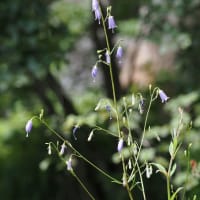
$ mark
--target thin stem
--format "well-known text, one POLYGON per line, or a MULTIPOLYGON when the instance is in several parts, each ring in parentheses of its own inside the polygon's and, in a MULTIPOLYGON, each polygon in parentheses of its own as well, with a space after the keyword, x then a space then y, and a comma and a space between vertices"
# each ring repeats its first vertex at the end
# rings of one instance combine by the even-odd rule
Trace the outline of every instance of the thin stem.
POLYGON ((90 197, 92 200, 96 200, 95 199, 92 194, 91 194, 83 183, 80 179, 75 173, 73 170, 70 171, 71 173, 75 178, 81 186, 90 197))
POLYGON ((67 146, 73 150, 78 156, 86 162, 93 167, 98 171, 104 175, 108 178, 112 180, 112 181, 116 183, 120 184, 122 183, 118 180, 114 178, 98 167, 93 163, 87 159, 77 150, 72 146, 70 142, 66 140, 48 125, 45 121, 38 118, 48 129, 60 139, 64 142, 65 142, 67 146))
POLYGON ((138 152, 137 156, 136 161, 138 161, 141 149, 143 144, 146 131, 146 128, 149 115, 152 103, 155 99, 154 96, 155 91, 156 93, 157 88, 154 88, 154 89, 150 97, 150 100, 146 114, 144 125, 142 136, 138 152))
POLYGON ((184 188, 183 192, 182 197, 183 200, 185 199, 186 188, 189 178, 190 163, 190 152, 188 147, 187 154, 187 167, 186 180, 184 184, 184 188))
MULTIPOLYGON (((93 196, 88 190, 84 184, 80 179, 75 173, 73 170, 74 169, 68 171, 70 171, 70 172, 73 176, 78 182, 85 191, 89 196, 92 200, 96 200, 95 199, 93 196)), ((57 153, 59 158, 65 163, 65 159, 61 156, 57 147, 53 142, 52 144, 57 153)))
MULTIPOLYGON (((118 110, 116 96, 115 86, 114 81, 112 69, 112 65, 110 61, 109 65, 109 69, 111 81, 112 90, 113 94, 114 108, 115 106, 116 114, 117 123, 118 135, 120 139, 122 136, 120 129, 119 115, 118 110)), ((107 49, 109 56, 111 56, 111 50, 108 38, 108 35, 106 27, 105 22, 101 8, 100 7, 100 11, 102 14, 102 23, 105 37, 107 49)), ((122 165, 123 167, 123 171, 125 175, 126 181, 127 179, 127 173, 124 160, 123 154, 121 154, 122 165)), ((133 200, 133 198, 128 184, 127 182, 126 187, 127 191, 130 199, 133 200)))
POLYGON ((167 176, 167 194, 168 200, 170 200, 171 197, 170 192, 170 178, 171 177, 167 176))
MULTIPOLYGON (((142 192, 144 200, 146 200, 146 198, 144 186, 143 180, 139 164, 138 163, 138 159, 137 161, 134 154, 133 156, 135 160, 139 175, 142 189, 142 192)), ((132 139, 131 131, 130 126, 129 116, 128 115, 127 108, 125 100, 124 99, 125 114, 126 114, 128 129, 129 133, 129 137, 131 137, 131 142, 133 142, 132 139)))
POLYGON ((130 199, 133 200, 133 197, 128 183, 127 182, 126 187, 127 191, 130 199))
POLYGON ((172 156, 171 156, 169 165, 167 175, 167 192, 168 200, 172 199, 171 198, 170 185, 170 174, 173 161, 174 157, 172 156))

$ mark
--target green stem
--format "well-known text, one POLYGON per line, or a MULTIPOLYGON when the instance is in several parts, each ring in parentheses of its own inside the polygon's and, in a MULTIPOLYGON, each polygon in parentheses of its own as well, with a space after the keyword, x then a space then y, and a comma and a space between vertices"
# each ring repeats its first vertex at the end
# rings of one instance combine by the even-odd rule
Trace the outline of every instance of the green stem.
MULTIPOLYGON (((146 200, 146 198, 144 186, 143 180, 141 172, 140 167, 137 160, 135 159, 135 155, 133 155, 133 156, 135 160, 139 175, 142 189, 142 192, 144 200, 146 200)), ((131 137, 131 144, 133 142, 132 139, 131 131, 130 127, 130 123, 128 114, 127 109, 126 102, 124 101, 125 114, 126 114, 128 129, 129 133, 129 137, 131 137)))
POLYGON ((167 194, 168 200, 172 199, 171 198, 170 191, 170 178, 171 177, 167 176, 167 194))
POLYGON ((72 146, 70 142, 66 140, 54 130, 43 120, 40 121, 54 134, 60 139, 64 142, 65 142, 67 146, 73 150, 79 157, 93 167, 98 171, 114 182, 119 183, 117 184, 121 184, 121 182, 114 178, 98 167, 93 163, 91 162, 87 159, 78 151, 72 146))
POLYGON ((146 114, 145 119, 144 126, 142 134, 142 136, 140 144, 138 151, 138 152, 137 156, 136 161, 138 161, 141 149, 143 144, 146 131, 146 128, 149 115, 152 103, 155 99, 154 97, 154 93, 156 92, 158 88, 157 87, 155 88, 154 89, 151 95, 150 100, 146 114))
POLYGON ((170 174, 173 161, 174 157, 173 159, 173 156, 171 156, 169 165, 167 175, 167 192, 168 200, 172 199, 171 198, 170 185, 170 174))
POLYGON ((88 190, 80 179, 75 173, 73 170, 70 171, 71 173, 75 178, 81 186, 89 196, 92 200, 96 200, 95 199, 93 196, 88 190))
POLYGON ((190 164, 190 152, 188 147, 187 154, 187 167, 186 180, 184 184, 184 188, 182 196, 182 200, 186 199, 185 198, 186 188, 189 178, 190 164))
MULTIPOLYGON (((116 112, 117 125, 118 135, 120 139, 122 136, 120 129, 119 115, 118 110, 116 96, 115 86, 114 81, 112 69, 112 65, 113 64, 109 63, 109 70, 111 81, 112 90, 113 94, 113 99, 114 105, 116 112)), ((108 38, 108 35, 104 19, 103 14, 101 8, 100 11, 102 14, 102 23, 105 36, 106 43, 108 54, 109 52, 109 56, 111 56, 111 50, 108 38)), ((127 179, 127 173, 124 160, 123 154, 121 154, 122 165, 123 167, 123 172, 125 175, 126 177, 126 181, 127 179)), ((127 182, 126 187, 127 191, 130 199, 133 200, 133 198, 128 184, 127 182)))
MULTIPOLYGON (((93 196, 88 190, 84 184, 80 179, 75 173, 73 170, 74 169, 70 170, 70 172, 73 176, 78 182, 85 191, 89 196, 92 200, 96 200, 95 199, 93 196)), ((65 159, 61 156, 57 147, 54 143, 51 143, 56 151, 58 155, 58 156, 64 164, 65 163, 66 163, 65 159)))

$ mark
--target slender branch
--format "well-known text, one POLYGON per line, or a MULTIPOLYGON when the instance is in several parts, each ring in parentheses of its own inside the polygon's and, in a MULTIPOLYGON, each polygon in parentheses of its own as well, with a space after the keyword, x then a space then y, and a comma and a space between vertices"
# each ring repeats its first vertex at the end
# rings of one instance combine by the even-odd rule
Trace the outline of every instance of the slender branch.
POLYGON ((114 178, 98 167, 93 163, 86 158, 77 150, 73 147, 71 143, 59 134, 48 125, 45 121, 38 118, 38 117, 34 117, 40 120, 47 128, 61 140, 66 143, 66 145, 74 151, 77 155, 79 157, 93 167, 98 171, 111 180, 116 183, 120 184, 122 183, 118 180, 114 178))
MULTIPOLYGON (((122 134, 120 130, 120 126, 119 115, 118 111, 116 95, 116 90, 113 75, 112 66, 112 62, 111 62, 107 64, 109 64, 109 66, 110 76, 112 89, 114 105, 116 112, 117 125, 118 133, 118 137, 121 138, 122 136, 122 134)), ((101 20, 102 22, 104 33, 106 42, 107 50, 110 57, 111 55, 111 50, 109 41, 108 37, 108 33, 106 28, 105 21, 101 8, 100 6, 100 11, 102 14, 101 20)), ((121 156, 122 163, 123 171, 123 172, 125 176, 126 181, 127 179, 127 173, 125 165, 124 157, 122 153, 121 156)), ((126 185, 125 185, 130 199, 133 200, 132 194, 130 190, 128 182, 126 182, 126 185)))
POLYGON ((92 194, 91 194, 83 183, 80 179, 75 173, 73 170, 70 171, 71 173, 75 178, 81 186, 89 196, 92 200, 96 200, 95 199, 92 194))

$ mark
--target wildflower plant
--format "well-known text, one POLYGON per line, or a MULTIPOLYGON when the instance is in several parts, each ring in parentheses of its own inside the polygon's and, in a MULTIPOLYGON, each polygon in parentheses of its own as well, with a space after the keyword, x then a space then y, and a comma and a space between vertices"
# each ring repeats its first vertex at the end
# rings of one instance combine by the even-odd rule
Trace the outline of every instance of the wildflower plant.
MULTIPOLYGON (((165 197, 158 197, 161 199, 174 200, 178 198, 178 194, 182 191, 182 199, 185 199, 185 186, 176 189, 172 189, 172 178, 177 169, 176 156, 182 144, 184 128, 183 117, 183 110, 179 107, 179 120, 176 127, 173 130, 170 144, 168 149, 169 159, 167 166, 165 166, 152 160, 142 162, 141 156, 144 145, 145 138, 147 134, 151 129, 148 121, 152 104, 158 101, 159 96, 162 103, 168 103, 169 98, 163 90, 157 87, 153 88, 149 85, 149 97, 145 98, 139 93, 124 97, 119 101, 117 101, 115 84, 112 69, 111 55, 116 51, 116 59, 121 61, 123 54, 122 46, 118 43, 112 48, 108 40, 108 31, 116 29, 117 27, 114 17, 111 12, 111 6, 108 6, 106 16, 103 15, 100 0, 92 0, 92 10, 95 14, 95 18, 103 28, 106 44, 105 48, 97 51, 97 55, 98 59, 93 67, 92 66, 91 76, 94 82, 98 74, 98 68, 102 66, 98 64, 105 63, 104 67, 108 67, 110 76, 110 80, 112 88, 112 93, 113 99, 102 98, 97 104, 94 110, 97 114, 103 111, 107 113, 108 119, 112 122, 115 127, 111 130, 95 125, 89 134, 87 141, 91 143, 96 132, 101 131, 109 135, 113 136, 114 141, 116 141, 116 148, 115 157, 119 164, 121 164, 121 179, 113 177, 87 158, 73 146, 71 142, 63 136, 51 128, 51 126, 45 121, 42 110, 39 116, 35 116, 27 122, 25 128, 27 135, 31 132, 33 120, 38 120, 49 129, 49 131, 57 137, 58 142, 56 143, 53 141, 47 143, 47 152, 50 156, 54 151, 66 166, 67 169, 85 191, 91 199, 96 199, 77 175, 74 168, 73 161, 75 159, 81 159, 115 184, 124 187, 130 200, 137 199, 133 194, 136 187, 140 189, 143 199, 143 200, 147 200, 147 199, 144 181, 145 178, 150 179, 154 174, 159 172, 165 177, 166 183, 166 192, 165 197), (144 123, 139 140, 133 133, 133 126, 132 117, 136 113, 144 118, 144 123)), ((74 126, 72 133, 75 140, 77 139, 75 135, 78 128, 81 128, 81 124, 74 126)), ((190 148, 188 147, 185 153, 189 163, 190 148)), ((196 165, 193 163, 192 171, 196 171, 196 165)), ((163 104, 157 104, 157 106, 163 106, 163 104)))

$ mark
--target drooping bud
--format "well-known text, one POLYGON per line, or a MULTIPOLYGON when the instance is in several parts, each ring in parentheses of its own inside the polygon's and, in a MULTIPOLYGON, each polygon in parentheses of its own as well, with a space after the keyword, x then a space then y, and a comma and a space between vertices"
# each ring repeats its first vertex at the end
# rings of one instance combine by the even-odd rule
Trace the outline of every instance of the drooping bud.
POLYGON ((109 55, 108 49, 105 54, 106 60, 106 61, 109 65, 111 62, 110 53, 109 55))
POLYGON ((62 155, 63 155, 66 147, 65 142, 63 142, 63 145, 62 143, 61 148, 59 154, 62 155))
POLYGON ((48 143, 48 148, 47 146, 48 154, 49 155, 51 155, 52 154, 51 143, 48 143))
POLYGON ((99 6, 98 0, 92 0, 92 11, 95 11, 99 6))
POLYGON ((123 147, 123 140, 124 139, 120 138, 118 143, 117 150, 118 152, 122 152, 121 151, 123 147))
POLYGON ((94 130, 92 130, 89 135, 87 140, 89 143, 92 139, 94 132, 94 130))
POLYGON ((118 46, 116 54, 116 58, 117 58, 119 63, 123 62, 122 61, 123 54, 123 50, 121 46, 118 46))
POLYGON ((150 178, 153 172, 152 166, 148 164, 146 164, 146 177, 149 178, 150 178))
POLYGON ((69 171, 73 170, 72 167, 72 159, 70 155, 70 157, 66 162, 68 172, 69 171))
POLYGON ((164 91, 159 89, 159 91, 158 92, 162 102, 163 103, 167 102, 167 101, 169 98, 164 91))
POLYGON ((97 78, 98 70, 97 65, 94 65, 92 69, 91 74, 92 77, 94 82, 95 82, 96 76, 97 78))
POLYGON ((115 22, 114 17, 110 15, 108 18, 108 29, 112 29, 112 33, 114 29, 114 28, 118 27, 117 26, 115 22))
POLYGON ((26 133, 26 137, 28 137, 30 132, 32 128, 32 120, 28 120, 28 122, 26 124, 25 129, 26 133))

